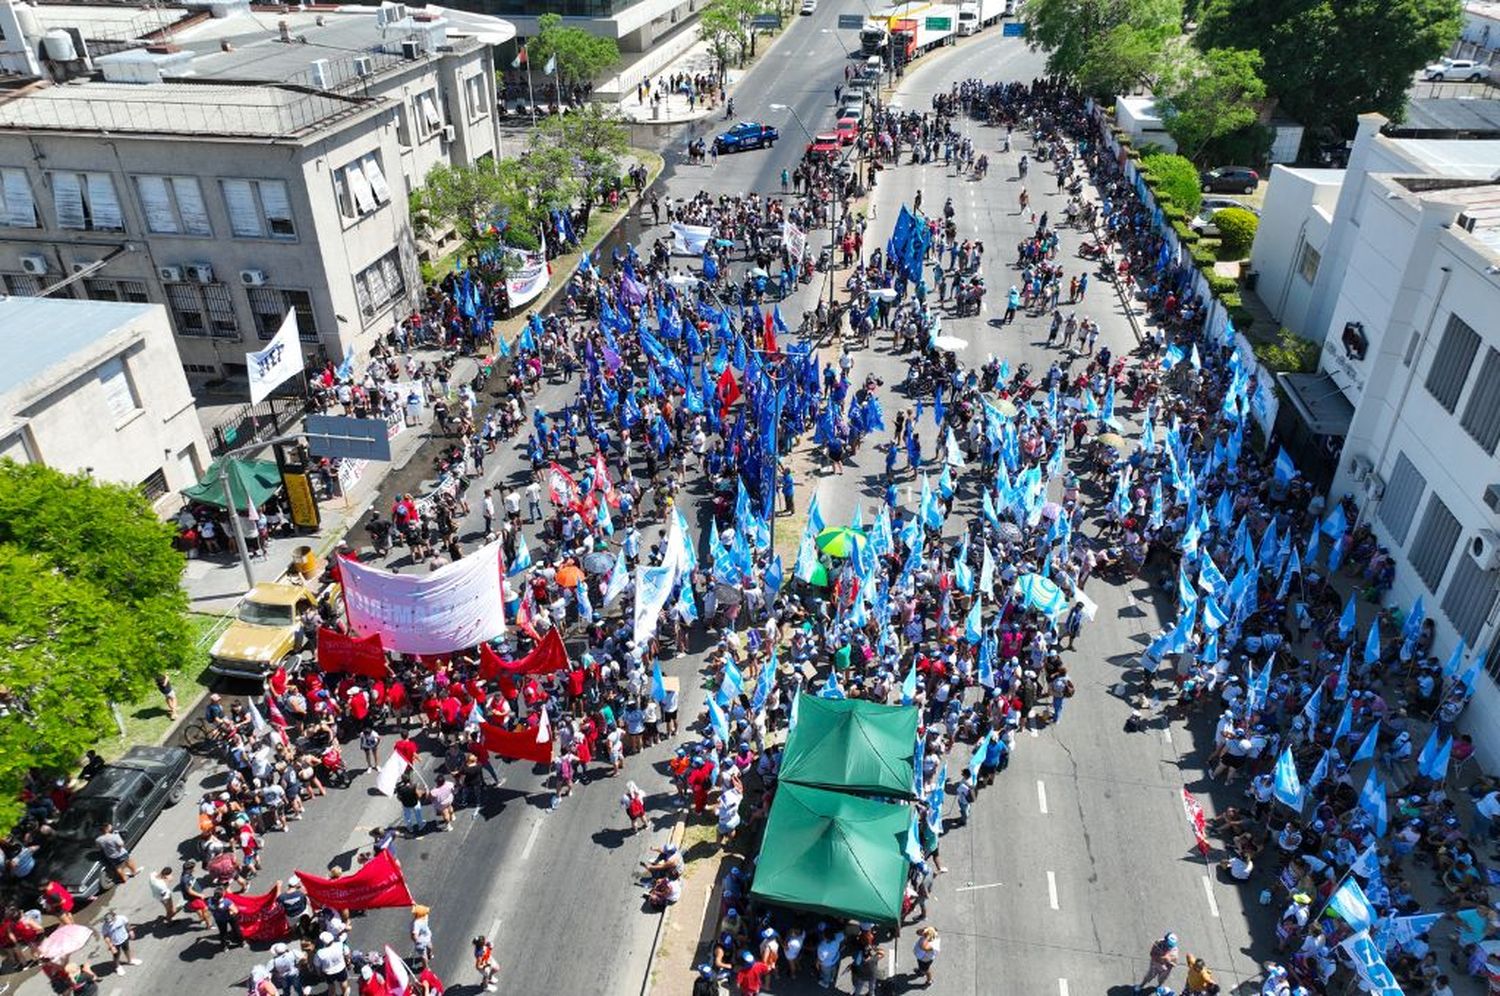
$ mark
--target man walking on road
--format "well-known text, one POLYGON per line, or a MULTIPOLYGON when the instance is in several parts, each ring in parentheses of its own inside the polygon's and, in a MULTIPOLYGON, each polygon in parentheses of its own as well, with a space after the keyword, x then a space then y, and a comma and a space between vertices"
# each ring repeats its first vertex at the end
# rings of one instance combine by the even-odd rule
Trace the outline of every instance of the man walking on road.
POLYGON ((1150 963, 1145 978, 1134 988, 1137 993, 1146 991, 1149 987, 1165 985, 1176 966, 1178 959, 1178 940, 1175 933, 1169 932, 1151 946, 1149 955, 1150 963))

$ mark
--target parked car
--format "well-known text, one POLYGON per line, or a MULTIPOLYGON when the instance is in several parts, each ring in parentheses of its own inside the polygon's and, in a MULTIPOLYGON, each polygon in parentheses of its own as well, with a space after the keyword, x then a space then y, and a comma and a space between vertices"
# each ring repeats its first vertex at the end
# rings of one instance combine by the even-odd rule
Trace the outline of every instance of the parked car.
POLYGON ((779 139, 779 130, 774 126, 753 122, 741 122, 715 138, 714 143, 715 149, 721 153, 772 146, 779 139))
POLYGON ((95 842, 105 824, 111 824, 131 849, 146 833, 163 809, 181 800, 191 755, 181 747, 134 747, 117 761, 107 765, 75 796, 59 820, 41 856, 39 882, 54 877, 80 900, 95 898, 113 879, 95 842))
POLYGON ((1463 80, 1473 82, 1482 80, 1489 76, 1489 67, 1473 60, 1444 58, 1435 63, 1427 66, 1423 69, 1423 79, 1427 81, 1439 82, 1447 80, 1463 80))
POLYGON ((838 115, 839 120, 849 119, 854 121, 857 127, 864 119, 865 115, 862 103, 855 100, 848 100, 846 97, 846 104, 839 110, 838 115))
POLYGON ((809 15, 814 13, 817 8, 817 0, 803 0, 799 11, 803 15, 809 15))
POLYGON ((1239 208, 1259 217, 1259 210, 1252 206, 1233 199, 1208 197, 1203 199, 1199 214, 1189 223, 1191 228, 1206 236, 1215 236, 1219 234, 1217 227, 1212 222, 1212 216, 1221 210, 1228 208, 1239 208))
MULTIPOLYGON (((301 583, 259 583, 248 593, 237 608, 235 618, 217 640, 210 651, 210 670, 216 674, 259 681, 273 672, 289 656, 301 650, 304 640, 301 624, 303 610, 317 605, 318 593, 301 583)), ((328 596, 337 595, 337 586, 331 584, 328 596)))
POLYGON ((840 144, 845 145, 851 144, 856 140, 859 130, 859 122, 856 118, 844 117, 837 122, 836 131, 840 144))
POLYGON ((1202 172, 1200 176, 1201 189, 1205 192, 1228 192, 1250 194, 1256 190, 1260 181, 1259 173, 1247 167, 1225 166, 1202 172))
POLYGON ((836 158, 841 148, 839 137, 836 132, 828 132, 815 134, 814 139, 807 147, 805 155, 809 157, 824 156, 830 158, 836 158))

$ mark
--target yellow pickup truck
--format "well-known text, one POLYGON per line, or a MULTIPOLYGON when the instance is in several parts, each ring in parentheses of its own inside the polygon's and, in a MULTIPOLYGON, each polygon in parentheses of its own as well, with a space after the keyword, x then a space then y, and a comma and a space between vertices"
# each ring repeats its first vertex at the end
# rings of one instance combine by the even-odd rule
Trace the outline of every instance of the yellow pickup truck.
POLYGON ((256 585, 239 604, 233 620, 211 648, 209 669, 216 674, 259 681, 270 674, 289 656, 301 650, 306 642, 300 619, 305 609, 317 606, 320 595, 331 598, 337 596, 338 587, 335 583, 320 593, 298 582, 264 582, 256 585))

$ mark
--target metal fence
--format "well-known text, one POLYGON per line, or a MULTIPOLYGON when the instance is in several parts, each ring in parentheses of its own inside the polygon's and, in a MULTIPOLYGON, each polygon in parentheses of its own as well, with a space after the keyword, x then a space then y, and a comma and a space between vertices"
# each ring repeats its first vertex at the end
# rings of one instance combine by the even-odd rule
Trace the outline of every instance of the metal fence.
POLYGON ((232 410, 230 414, 210 430, 211 452, 215 457, 234 448, 277 436, 304 414, 305 404, 300 397, 271 396, 254 405, 247 404, 232 410))

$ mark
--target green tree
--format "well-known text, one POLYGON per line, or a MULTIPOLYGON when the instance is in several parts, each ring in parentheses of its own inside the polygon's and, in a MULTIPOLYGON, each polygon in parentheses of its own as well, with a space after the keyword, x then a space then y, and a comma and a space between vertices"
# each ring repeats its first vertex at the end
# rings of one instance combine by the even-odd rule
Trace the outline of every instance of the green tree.
POLYGON ((1048 52, 1047 69, 1051 73, 1081 80, 1086 72, 1096 77, 1108 72, 1109 51, 1099 47, 1101 40, 1113 37, 1116 42, 1126 42, 1139 59, 1140 50, 1159 50, 1159 43, 1179 32, 1181 22, 1182 0, 1028 0, 1022 11, 1031 46, 1048 52), (1115 32, 1122 26, 1133 29, 1128 37, 1115 32))
POLYGON ((587 205, 600 193, 602 184, 617 178, 621 171, 622 159, 628 148, 628 138, 625 126, 617 114, 592 103, 577 112, 546 118, 533 133, 531 141, 533 150, 548 146, 562 149, 572 157, 574 174, 579 178, 582 193, 587 205))
POLYGON ((563 84, 591 82, 619 63, 621 58, 618 43, 613 39, 594 34, 581 28, 565 26, 561 16, 555 13, 547 13, 538 18, 538 34, 528 45, 528 60, 532 68, 541 69, 555 56, 558 81, 563 84))
POLYGON ((150 686, 156 672, 187 667, 193 652, 193 635, 185 614, 188 603, 179 583, 184 560, 172 547, 173 528, 159 520, 140 491, 34 465, 23 466, 0 460, 0 583, 7 595, 0 603, 0 697, 7 707, 0 719, 0 828, 13 825, 22 811, 17 795, 28 768, 69 770, 86 749, 114 730, 110 704, 136 701, 150 686))
POLYGON ((1141 164, 1147 179, 1154 183, 1157 196, 1164 210, 1169 206, 1175 206, 1187 219, 1197 214, 1202 201, 1198 172, 1191 161, 1180 155, 1160 153, 1142 157, 1141 164))
POLYGON ((1265 63, 1260 74, 1284 111, 1310 129, 1332 128, 1341 135, 1352 136, 1358 113, 1377 112, 1393 117, 1401 112, 1413 73, 1446 50, 1457 37, 1463 20, 1459 0, 1205 0, 1196 39, 1201 48, 1258 49, 1265 63))
POLYGON ((765 0, 709 0, 700 16, 700 29, 709 40, 712 48, 716 39, 725 47, 731 44, 739 50, 739 61, 742 66, 754 52, 755 33, 752 19, 772 8, 765 0))
POLYGON ((700 37, 706 42, 718 65, 718 73, 721 78, 727 73, 732 55, 741 45, 741 26, 738 16, 721 0, 711 0, 703 9, 699 19, 700 37))
POLYGON ((464 255, 470 255, 492 245, 495 240, 493 225, 511 210, 524 203, 522 196, 489 162, 463 166, 441 164, 430 170, 422 187, 413 191, 411 198, 414 216, 422 227, 433 228, 451 225, 462 242, 464 255))
POLYGON ((1217 229, 1221 240, 1219 258, 1227 260, 1239 260, 1248 256, 1253 245, 1258 226, 1258 218, 1250 211, 1240 208, 1225 208, 1214 213, 1210 220, 1217 229))
POLYGON ((1248 127, 1256 122, 1266 97, 1266 86, 1257 74, 1263 62, 1257 51, 1234 49, 1211 49, 1185 66, 1179 79, 1172 82, 1166 96, 1157 103, 1164 125, 1185 157, 1196 160, 1211 141, 1248 127))

